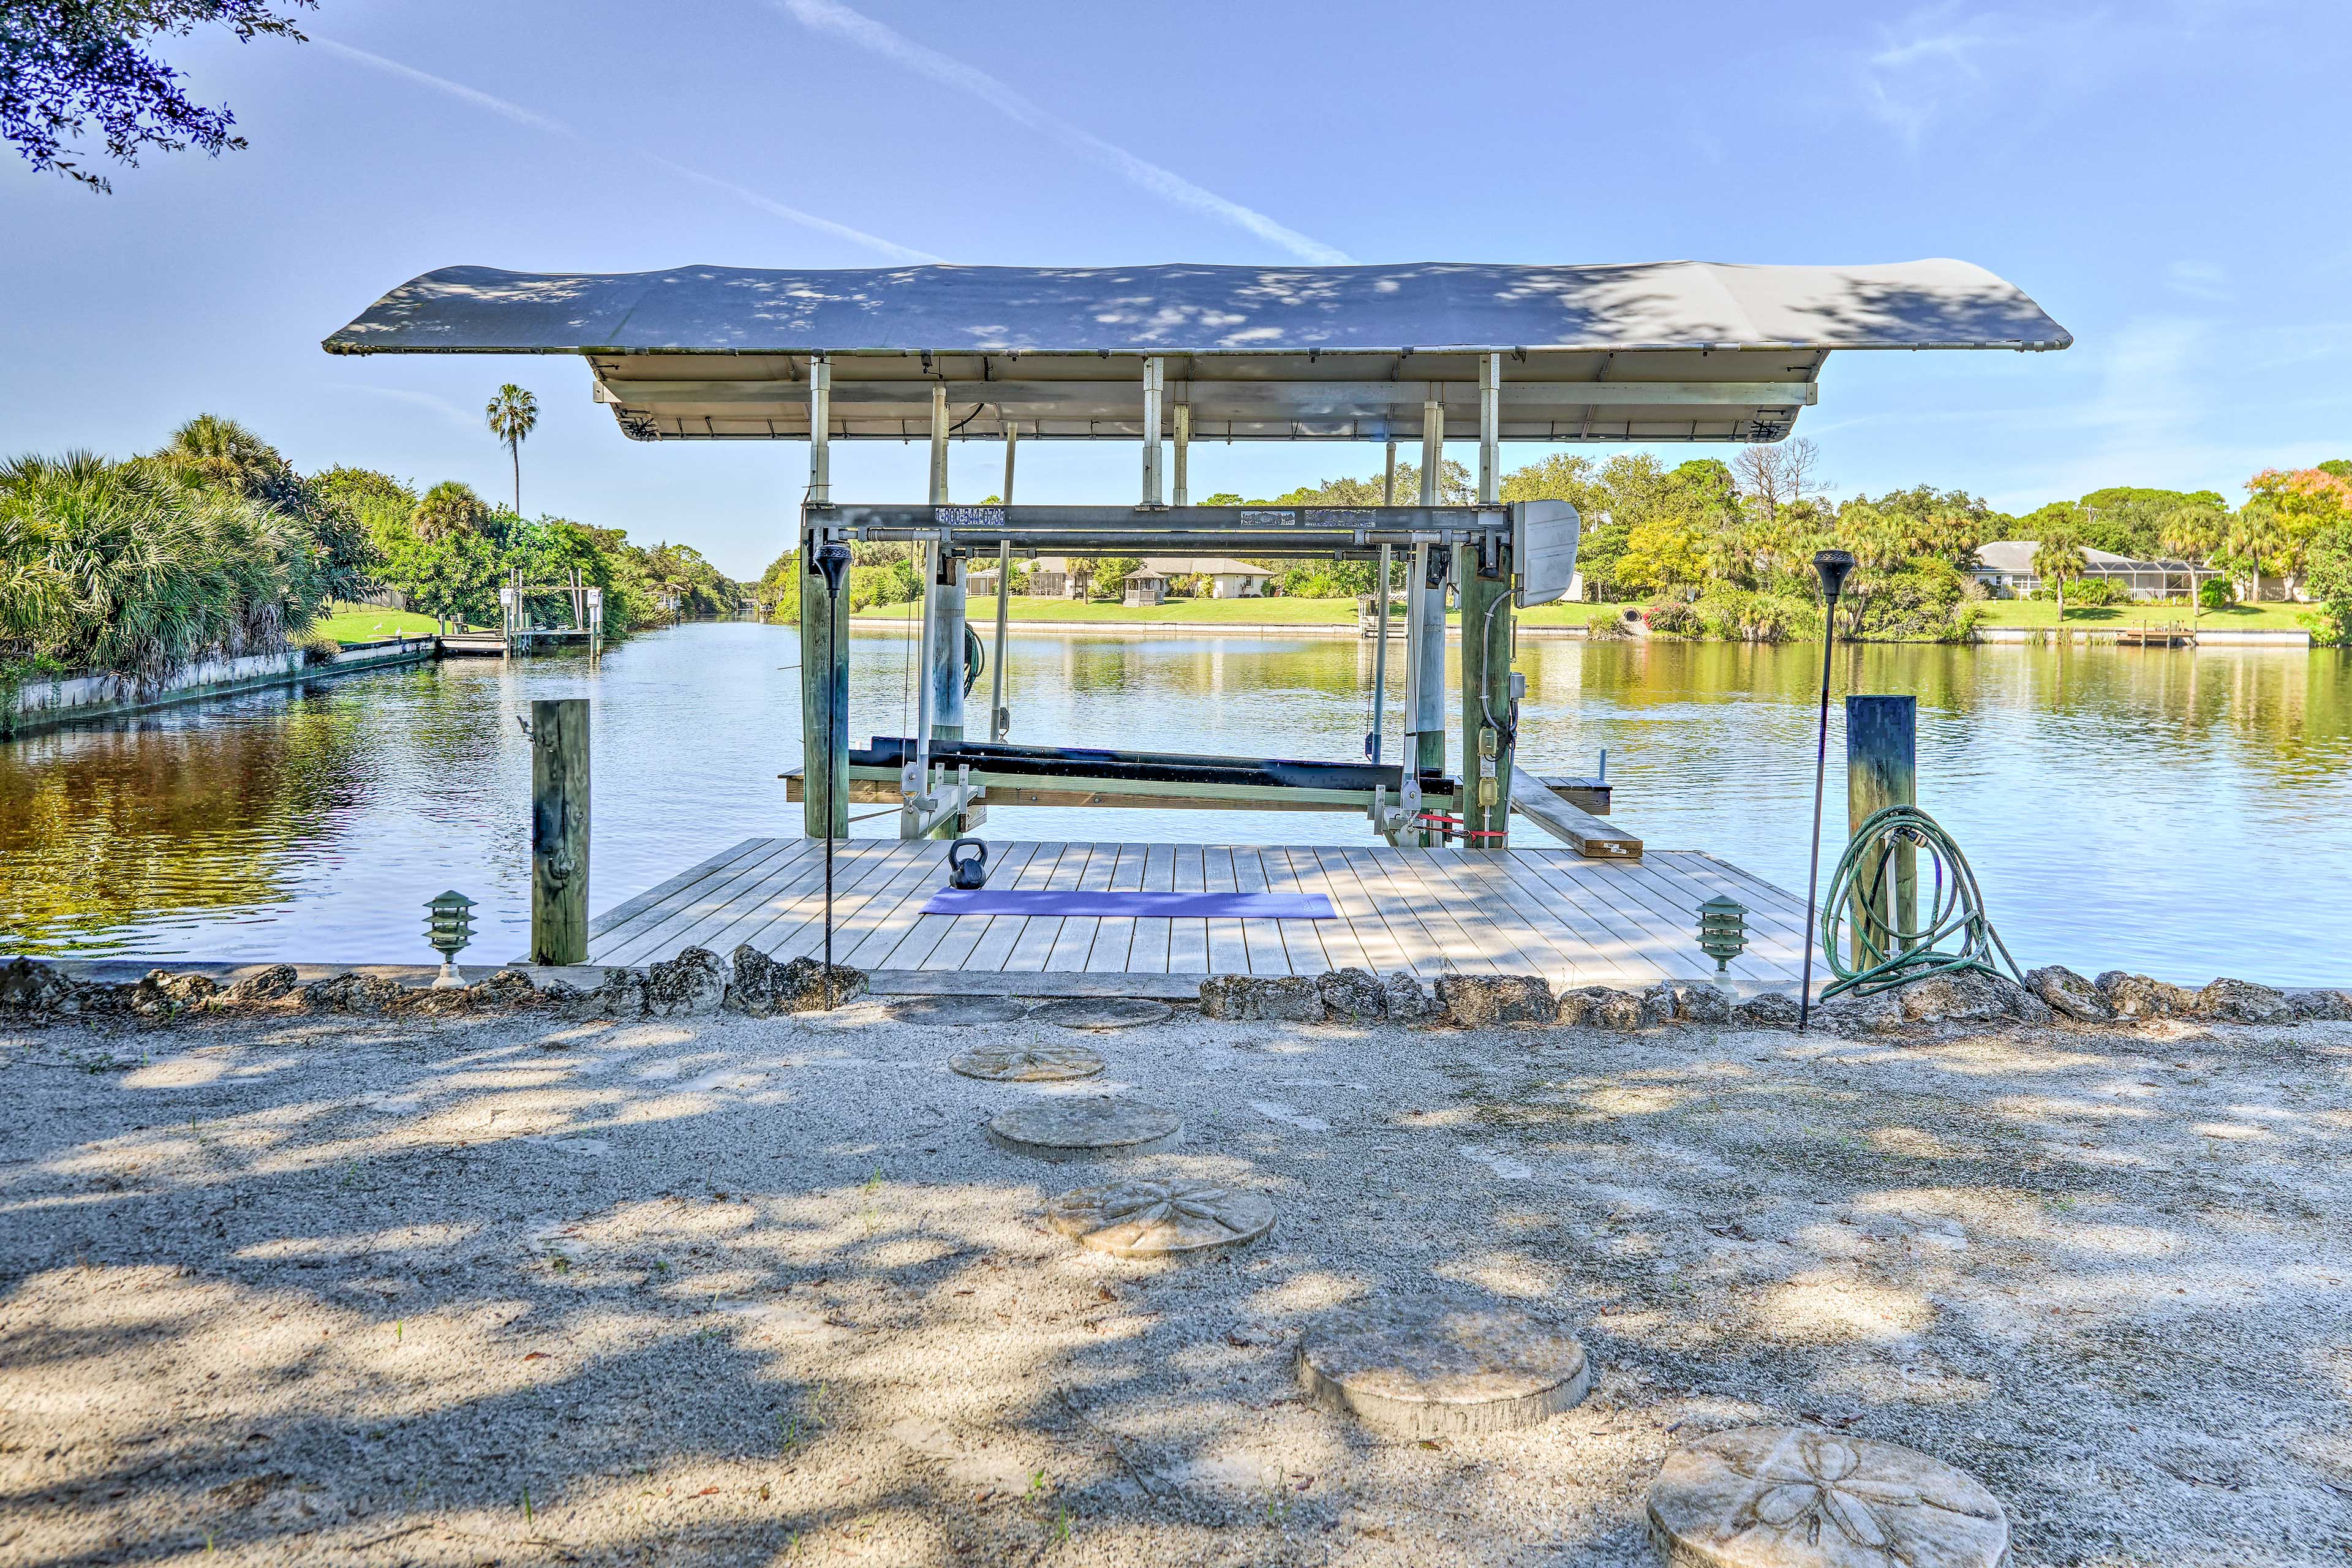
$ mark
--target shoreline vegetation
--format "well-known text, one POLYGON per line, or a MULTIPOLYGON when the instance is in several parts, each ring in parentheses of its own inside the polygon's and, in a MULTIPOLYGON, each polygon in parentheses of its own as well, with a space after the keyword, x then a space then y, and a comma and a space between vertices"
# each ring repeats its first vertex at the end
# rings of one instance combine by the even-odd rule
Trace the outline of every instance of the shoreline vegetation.
MULTIPOLYGON (((1819 548, 1847 549, 1859 563, 1839 605, 1839 637, 1857 641, 1965 643, 1980 628, 2022 627, 2094 633, 2141 625, 2309 632, 2315 644, 2352 642, 2352 459, 2253 475, 2234 510, 2221 494, 2116 487, 2010 516, 1965 491, 1925 486, 1833 501, 1811 440, 1742 447, 1732 459, 1696 458, 1670 468, 1645 452, 1596 459, 1561 453, 1502 475, 1502 500, 1566 500, 1586 521, 1579 562, 1589 601, 1537 607, 1520 617, 1531 628, 1619 619, 1633 607, 1652 637, 1771 643, 1820 640, 1823 628, 1811 558, 1819 548), (2203 584, 2195 602, 2132 602, 2090 567, 2094 549, 2140 561, 2179 561, 2220 575, 2203 584), (2043 585, 2029 599, 1994 599, 1976 575, 1979 546, 2005 539, 2034 542, 2034 575, 2043 585), (2264 601, 2273 588, 2287 600, 2307 589, 2312 603, 2264 601)), ((1121 588, 1137 560, 1072 561, 1081 598, 1026 597, 1022 590, 1031 568, 1014 563, 1011 619, 1172 625, 1331 626, 1354 619, 1357 595, 1372 594, 1374 565, 1361 562, 1266 561, 1268 598, 1207 599, 1202 584, 1177 578, 1167 604, 1128 607, 1121 588)), ((906 546, 856 543, 847 593, 854 616, 909 615, 922 581, 906 546)), ((1205 506, 1365 506, 1381 504, 1386 487, 1378 477, 1332 479, 1262 500, 1213 493, 1205 506)), ((798 552, 788 550, 763 573, 756 595, 770 619, 798 620, 798 552)), ((1447 460, 1436 489, 1444 505, 1471 504, 1475 494, 1465 465, 1447 460)), ((1400 462, 1392 493, 1402 499, 1420 494, 1418 469, 1400 462)))
MULTIPOLYGON (((516 569, 530 585, 562 581, 575 569, 603 594, 608 636, 732 610, 747 593, 687 544, 636 545, 624 532, 547 515, 528 519, 454 480, 419 488, 373 470, 341 466, 304 475, 263 438, 232 421, 205 414, 187 422, 156 452, 118 460, 81 452, 0 462, 0 701, 35 681, 87 675, 114 675, 157 687, 202 661, 301 650, 330 657, 342 642, 431 632, 442 617, 462 625, 498 624, 500 587, 516 569), (362 595, 389 588, 407 599, 406 613, 360 602, 362 595)), ((533 618, 569 617, 562 595, 532 600, 533 618)))
MULTIPOLYGON (((1168 627, 1249 626, 1273 630, 1353 626, 1358 614, 1355 600, 1262 597, 1233 600, 1172 600, 1155 606, 1129 606, 1119 603, 1015 596, 1012 599, 1007 619, 1019 625, 1114 624, 1168 627)), ((2063 628, 2070 634, 2189 624, 2189 611, 2180 604, 2116 604, 2082 610, 2070 606, 2063 628)), ((2205 631, 2308 631, 2308 606, 2231 605, 2219 611, 2204 610, 2200 624, 2205 631)), ((1518 624, 1530 627, 1576 626, 1619 619, 1625 611, 1649 608, 1638 602, 1578 603, 1542 605, 1518 613, 1518 624)), ((1974 627, 2056 630, 2061 625, 2049 601, 1990 600, 1980 602, 1974 627)), ((920 614, 919 602, 869 605, 854 612, 854 625, 909 622, 920 614)), ((968 601, 968 622, 984 633, 996 614, 993 595, 972 595, 968 601)), ((1759 640, 1654 632, 1661 640, 1759 640)), ((1819 640, 1818 616, 1807 626, 1807 636, 1771 640, 1819 640)), ((1459 626, 1459 612, 1449 612, 1449 624, 1459 626)), ((1864 640, 1965 640, 1887 638, 1864 640)))

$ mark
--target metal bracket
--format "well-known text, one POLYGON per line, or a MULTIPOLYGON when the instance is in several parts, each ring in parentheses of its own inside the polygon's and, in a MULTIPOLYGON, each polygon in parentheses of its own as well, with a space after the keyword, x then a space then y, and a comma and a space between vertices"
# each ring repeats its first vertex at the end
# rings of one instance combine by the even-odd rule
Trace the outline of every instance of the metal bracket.
POLYGON ((1376 832, 1391 837, 1414 826, 1422 810, 1422 795, 1418 777, 1408 765, 1403 776, 1399 795, 1400 806, 1393 814, 1386 807, 1386 784, 1375 784, 1369 814, 1376 832))

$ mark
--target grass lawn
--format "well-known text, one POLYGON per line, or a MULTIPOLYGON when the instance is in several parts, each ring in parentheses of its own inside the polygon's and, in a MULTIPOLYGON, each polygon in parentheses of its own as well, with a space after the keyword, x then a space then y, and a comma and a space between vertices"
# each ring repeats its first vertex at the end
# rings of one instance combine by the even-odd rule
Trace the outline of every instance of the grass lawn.
POLYGON ((432 616, 362 604, 336 601, 330 605, 330 615, 314 623, 313 631, 346 644, 373 641, 399 635, 413 636, 431 635, 439 628, 432 616))
MULTIPOLYGON (((2148 623, 2193 625, 2209 630, 2305 630, 2301 616, 2315 613, 2315 605, 2282 604, 2233 605, 2219 611, 2208 610, 2193 617, 2189 605, 2174 604, 2125 604, 2106 606, 2068 607, 2064 622, 2066 629, 2092 631, 2148 623)), ((2058 626, 2055 602, 2036 600, 1992 600, 1983 603, 1986 626, 2053 628, 2058 626)))

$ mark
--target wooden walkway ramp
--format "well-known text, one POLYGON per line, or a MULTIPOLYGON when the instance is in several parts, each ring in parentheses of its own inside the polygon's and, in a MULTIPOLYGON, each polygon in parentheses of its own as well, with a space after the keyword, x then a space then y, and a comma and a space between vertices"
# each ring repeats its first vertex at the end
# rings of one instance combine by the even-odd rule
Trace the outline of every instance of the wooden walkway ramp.
MULTIPOLYGON (((1591 861, 1564 847, 1520 848, 1499 854, 1454 849, 1003 841, 992 844, 990 887, 1326 893, 1340 918, 1331 921, 921 914, 921 906, 945 881, 943 842, 856 839, 838 843, 835 858, 835 959, 873 972, 877 991, 1182 995, 1210 973, 1315 974, 1332 970, 1541 973, 1554 984, 1642 988, 1659 981, 1710 979, 1715 965, 1696 949, 1696 907, 1725 892, 1749 908, 1750 946, 1731 970, 1741 993, 1796 988, 1804 912, 1800 900, 1709 854, 1654 851, 1639 862, 1591 861)), ((726 954, 745 942, 780 960, 817 953, 822 944, 822 841, 805 838, 751 838, 600 916, 591 923, 589 963, 646 965, 697 945, 726 954)))

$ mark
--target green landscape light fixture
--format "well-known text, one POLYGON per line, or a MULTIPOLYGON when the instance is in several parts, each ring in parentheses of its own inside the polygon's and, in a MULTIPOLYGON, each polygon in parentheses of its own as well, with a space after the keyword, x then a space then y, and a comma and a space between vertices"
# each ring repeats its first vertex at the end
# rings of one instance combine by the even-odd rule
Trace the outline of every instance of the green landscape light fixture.
POLYGON ((455 967, 455 956, 468 944, 474 932, 470 916, 475 902, 455 889, 446 891, 427 902, 429 943, 443 955, 440 972, 432 984, 434 989, 458 988, 464 984, 455 967))
POLYGON ((1699 944, 1703 952, 1717 963, 1717 985, 1727 989, 1730 982, 1727 967, 1730 961, 1739 955, 1747 943, 1746 908, 1727 895, 1718 895, 1699 906, 1699 944))

